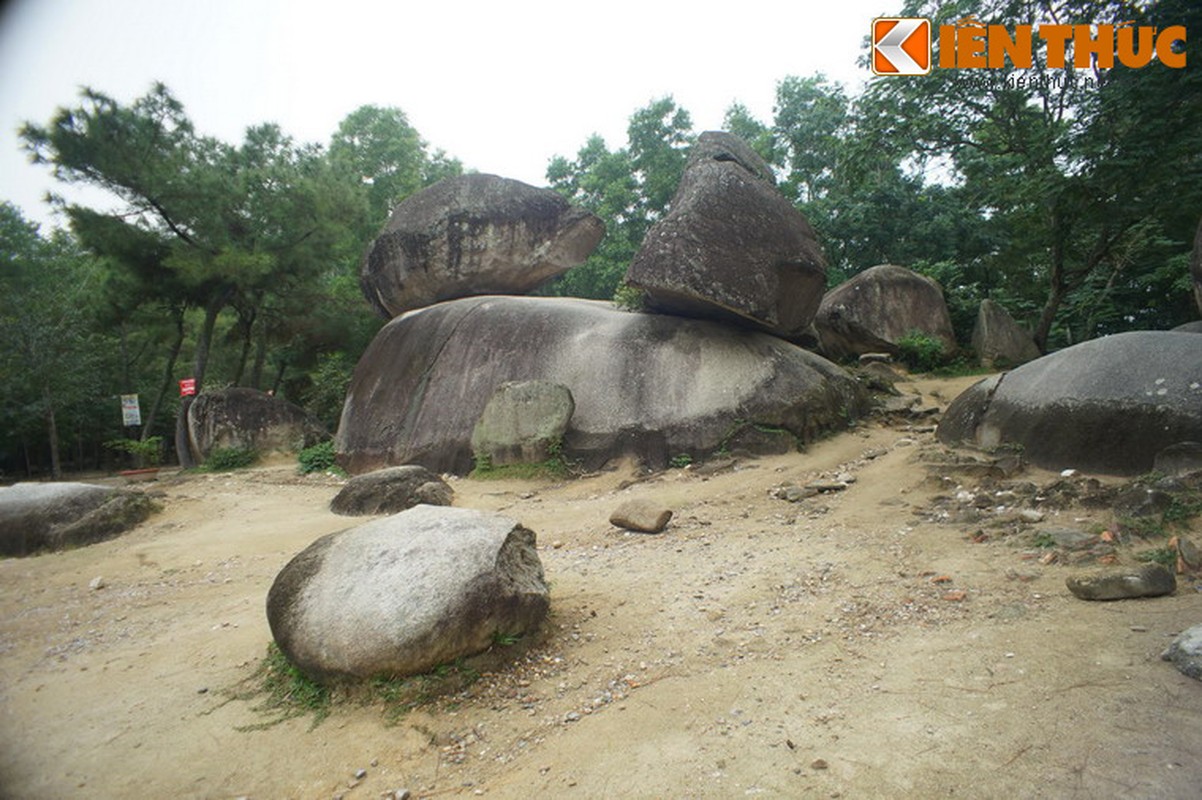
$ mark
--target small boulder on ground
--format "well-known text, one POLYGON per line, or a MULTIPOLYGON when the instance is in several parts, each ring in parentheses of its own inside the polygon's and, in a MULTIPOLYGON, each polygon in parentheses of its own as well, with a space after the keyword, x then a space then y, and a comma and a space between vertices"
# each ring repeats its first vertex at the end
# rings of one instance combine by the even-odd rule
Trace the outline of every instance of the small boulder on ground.
POLYGON ((1065 581, 1069 591, 1080 600, 1104 601, 1170 595, 1176 590, 1176 580, 1173 572, 1163 565, 1154 563, 1135 568, 1122 568, 1101 570, 1087 575, 1070 577, 1065 581))
POLYGON ((1182 477, 1197 472, 1202 472, 1202 442, 1194 442, 1180 442, 1167 447, 1156 454, 1153 466, 1154 471, 1170 477, 1182 477))
POLYGON ((1202 623, 1191 627, 1179 634, 1161 656, 1163 660, 1172 662, 1180 672, 1191 678, 1202 680, 1202 623))
POLYGON ((396 207, 384 228, 368 249, 361 271, 361 286, 369 302, 386 318, 446 300, 484 294, 524 294, 586 260, 604 236, 604 224, 598 216, 573 206, 557 192, 494 175, 472 174, 448 178, 409 196, 396 207))
POLYGON ((62 482, 58 483, 21 483, 0 489, 0 556, 21 556, 95 543, 117 536, 146 519, 158 506, 144 493, 81 483, 62 482))
POLYGON ((1003 307, 990 299, 985 299, 980 305, 976 322, 972 335, 971 343, 982 364, 991 368, 996 366, 1013 367, 1039 358, 1041 354, 1030 333, 1023 329, 1003 307))
POLYGON ((493 467, 521 463, 542 463, 559 454, 564 436, 576 407, 570 389, 559 384, 538 380, 502 383, 489 400, 472 434, 471 445, 478 464, 483 460, 493 467))
POLYGON ((369 515, 394 514, 421 504, 436 506, 446 506, 452 504, 453 490, 441 477, 426 468, 416 465, 402 465, 352 477, 333 499, 330 504, 330 511, 344 515, 369 515))
POLYGON ((655 534, 664 531, 674 512, 653 501, 645 499, 633 499, 625 502, 612 513, 609 520, 611 524, 630 531, 655 534))
POLYGON ((885 264, 867 269, 824 294, 813 323, 819 335, 821 352, 829 358, 839 360, 858 356, 864 353, 883 352, 896 355, 900 352, 899 341, 914 333, 925 334, 940 343, 946 356, 955 354, 957 346, 943 292, 937 282, 904 267, 885 264))
POLYGON ((267 596, 267 614, 273 637, 286 657, 305 674, 318 681, 401 676, 418 673, 488 649, 500 636, 518 636, 535 630, 549 611, 549 591, 537 552, 535 534, 508 517, 484 511, 423 505, 343 531, 323 536, 291 560, 277 576, 267 596))
POLYGON ((295 454, 330 437, 322 425, 298 406, 270 394, 246 387, 232 387, 214 391, 206 391, 197 396, 188 408, 188 429, 192 447, 202 462, 215 450, 228 448, 252 450, 264 456, 272 454, 295 454))
POLYGON ((650 310, 676 315, 716 319, 752 326, 788 339, 799 339, 810 326, 825 288, 826 264, 814 231, 806 218, 775 188, 771 168, 741 139, 728 132, 702 132, 691 152, 667 214, 650 228, 626 275, 626 283, 643 291, 650 310))

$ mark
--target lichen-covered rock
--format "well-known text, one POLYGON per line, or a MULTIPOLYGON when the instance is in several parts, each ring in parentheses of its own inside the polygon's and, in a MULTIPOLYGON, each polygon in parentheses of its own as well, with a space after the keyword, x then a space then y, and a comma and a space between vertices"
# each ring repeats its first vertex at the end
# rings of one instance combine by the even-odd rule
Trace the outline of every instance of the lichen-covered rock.
POLYGON ((329 435, 319 423, 298 406, 269 394, 247 387, 231 387, 198 395, 188 409, 188 429, 192 448, 200 459, 204 460, 217 448, 230 448, 254 450, 262 455, 274 453, 292 454, 327 439, 329 435))
POLYGON ((279 572, 267 596, 267 614, 273 637, 286 657, 308 676, 320 681, 415 674, 488 649, 498 636, 521 635, 537 628, 549 610, 549 592, 536 548, 536 535, 510 518, 489 512, 444 507, 418 506, 403 512, 320 538, 294 558, 279 572))
POLYGON ((1202 349, 1195 334, 1167 332, 1130 332, 1088 341, 1050 354, 999 376, 993 376, 973 385, 950 404, 938 427, 938 438, 948 446, 963 443, 990 450, 1003 445, 1019 445, 1028 463, 1054 470, 1069 468, 1120 475, 1142 474, 1153 469, 1157 454, 1178 443, 1202 441, 1202 349))
POLYGON ((474 174, 447 178, 406 198, 395 208, 385 227, 369 248, 362 267, 361 284, 368 301, 386 318, 445 300, 484 294, 523 294, 585 260, 604 236, 604 222, 590 212, 571 206, 559 193, 495 175, 474 174))
POLYGON ((666 216, 651 227, 629 268, 625 282, 644 291, 648 308, 665 313, 723 320, 749 325, 792 340, 800 337, 812 322, 826 284, 826 264, 810 222, 773 186, 772 171, 744 141, 726 132, 704 132, 694 146, 666 216))
POLYGON ((1041 354, 1031 335, 1017 324, 1011 315, 1001 306, 990 299, 985 299, 980 306, 972 337, 972 346, 982 364, 989 367, 1000 366, 1013 367, 1039 358, 1041 354))
POLYGON ((63 482, 59 483, 21 483, 0 489, 0 556, 21 556, 95 543, 117 536, 145 520, 158 506, 143 493, 87 484, 63 482))
POLYGON ((439 506, 451 505, 454 490, 443 479, 426 468, 416 465, 402 465, 352 477, 333 499, 330 504, 330 511, 343 515, 367 515, 394 514, 421 504, 439 506))
POLYGON ((1183 631, 1162 654, 1162 659, 1173 663, 1179 671, 1187 676, 1202 681, 1202 623, 1183 631))
POLYGON ((567 387, 576 405, 562 443, 564 456, 590 470, 613 458, 631 454, 653 468, 663 468, 672 457, 686 453, 698 458, 726 446, 740 425, 756 424, 789 432, 791 442, 809 442, 821 433, 843 428, 867 411, 867 395, 849 374, 824 359, 771 335, 665 315, 622 312, 607 303, 565 298, 483 297, 456 300, 408 313, 384 326, 361 358, 350 385, 336 442, 339 463, 352 474, 397 464, 417 463, 440 473, 466 474, 473 467, 471 433, 497 387, 508 381, 541 380, 567 387))
POLYGON ((575 409, 575 404, 569 389, 561 385, 544 381, 503 382, 491 397, 473 431, 471 445, 477 463, 484 462, 492 466, 502 466, 521 463, 541 463, 559 455, 563 438, 575 409))
POLYGON ((913 332, 922 333, 940 342, 946 355, 955 353, 957 346, 944 296, 938 283, 907 268, 894 265, 879 265, 863 271, 826 293, 821 302, 814 320, 820 343, 820 351, 829 358, 839 360, 870 352, 900 353, 898 343, 913 332))

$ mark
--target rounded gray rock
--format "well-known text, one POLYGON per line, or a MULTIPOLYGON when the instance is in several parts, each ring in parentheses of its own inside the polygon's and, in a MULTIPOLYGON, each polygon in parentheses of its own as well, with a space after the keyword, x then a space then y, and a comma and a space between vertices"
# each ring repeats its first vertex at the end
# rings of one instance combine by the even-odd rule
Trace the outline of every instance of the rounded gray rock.
POLYGON ((264 455, 272 453, 293 454, 329 438, 322 425, 299 407, 283 399, 258 390, 244 387, 231 387, 219 390, 203 392, 194 399, 188 410, 188 429, 192 447, 202 461, 218 448, 250 449, 264 455))
POLYGON ((119 535, 147 518, 157 507, 151 499, 142 493, 82 483, 58 482, 54 483, 20 483, 7 487, 0 487, 0 556, 21 556, 94 543, 119 535))
POLYGON ((1161 596, 1171 594, 1176 590, 1176 580, 1171 570, 1160 564, 1146 564, 1141 567, 1102 570, 1091 574, 1066 578, 1067 589, 1075 596, 1082 600, 1103 601, 1161 596))
POLYGON ((536 629, 549 610, 549 591, 537 553, 535 534, 509 518, 489 512, 424 505, 341 532, 323 536, 291 560, 277 576, 267 596, 267 614, 273 637, 287 658, 308 676, 320 681, 415 674, 488 649, 499 635, 520 635, 536 629))
POLYGON ((442 478, 424 467, 416 465, 404 465, 383 469, 352 477, 333 499, 330 504, 330 510, 336 514, 349 515, 365 515, 394 514, 420 504, 444 506, 452 504, 453 490, 442 478))
POLYGON ((1180 634, 1161 655, 1162 659, 1173 663, 1183 674, 1195 679, 1202 680, 1202 623, 1191 627, 1180 634))

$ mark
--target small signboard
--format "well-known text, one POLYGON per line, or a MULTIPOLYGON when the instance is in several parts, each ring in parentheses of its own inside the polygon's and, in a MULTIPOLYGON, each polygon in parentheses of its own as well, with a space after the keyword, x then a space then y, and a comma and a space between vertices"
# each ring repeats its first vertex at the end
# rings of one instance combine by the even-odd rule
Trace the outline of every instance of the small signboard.
POLYGON ((123 420, 123 425, 126 427, 141 426, 142 422, 140 412, 139 395, 135 394, 124 394, 120 396, 123 420))
POLYGON ((195 378, 188 378, 179 380, 180 394, 181 397, 188 396, 192 396, 196 394, 196 382, 195 378))

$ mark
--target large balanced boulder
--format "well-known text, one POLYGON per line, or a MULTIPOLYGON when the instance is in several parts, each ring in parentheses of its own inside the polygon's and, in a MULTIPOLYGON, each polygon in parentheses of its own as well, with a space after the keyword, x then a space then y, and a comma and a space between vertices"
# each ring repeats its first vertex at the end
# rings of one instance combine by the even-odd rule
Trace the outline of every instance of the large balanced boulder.
POLYGON ((473 174, 447 178, 406 198, 394 210, 386 226, 370 246, 362 266, 361 285, 369 302, 386 318, 444 300, 484 294, 523 294, 585 260, 604 236, 604 223, 597 216, 569 204, 559 193, 495 175, 473 174))
POLYGON ((731 321, 752 326, 791 339, 799 338, 811 323, 825 287, 826 264, 809 221, 774 187, 771 169, 743 140, 726 132, 704 132, 694 146, 667 215, 652 226, 629 267, 625 282, 643 291, 649 309, 666 313, 731 321))
POLYGON ((152 500, 141 493, 82 483, 63 482, 59 483, 21 483, 0 489, 0 556, 19 556, 90 544, 117 536, 146 519, 157 508, 152 500))
POLYGON ((476 463, 499 466, 521 463, 542 463, 558 455, 562 446, 562 440, 575 409, 575 404, 568 387, 543 381, 502 382, 490 399, 472 433, 471 445, 476 463))
POLYGON ((415 674, 488 649, 498 636, 518 636, 537 628, 549 609, 549 592, 536 550, 536 534, 509 518, 489 512, 424 505, 341 532, 323 536, 291 560, 277 576, 267 596, 267 616, 274 639, 288 659, 311 678, 323 680, 415 674))
POLYGON ((396 464, 417 463, 438 472, 464 474, 472 468, 471 432, 497 388, 505 382, 539 380, 567 387, 576 403, 563 439, 563 454, 586 468, 596 468, 615 456, 634 455, 653 468, 663 468, 670 458, 686 453, 696 457, 741 444, 740 433, 756 428, 783 431, 794 444, 847 425, 866 410, 866 396, 857 382, 839 367, 777 337, 705 321, 619 311, 608 303, 567 298, 481 297, 448 302, 409 313, 385 325, 363 355, 352 378, 336 440, 339 463, 353 474, 396 464))
POLYGON ((1004 374, 990 377, 970 387, 950 404, 938 428, 938 439, 949 445, 964 443, 987 449, 1019 445, 1029 463, 1051 469, 1073 468, 1117 475, 1139 474, 1152 470, 1158 453, 1181 442, 1202 441, 1202 349, 1195 334, 1167 332, 1131 332, 1088 341, 1043 357, 1004 374))
POLYGON ((985 299, 980 305, 971 341, 973 349, 984 366, 991 367, 1011 367, 1020 365, 1039 358, 1041 354, 1030 333, 1023 329, 1003 307, 990 299, 985 299))
POLYGON ((900 352, 899 341, 914 333, 920 333, 939 341, 946 355, 954 354, 957 346, 944 296, 938 283, 907 268, 895 265, 880 265, 865 270, 831 290, 823 297, 814 321, 820 343, 820 351, 829 358, 840 360, 865 354, 883 352, 895 355, 900 352))
POLYGON ((202 461, 215 450, 228 448, 253 450, 262 455, 277 453, 293 454, 329 438, 328 434, 317 421, 296 405, 258 390, 242 387, 233 387, 198 395, 188 409, 188 426, 192 448, 202 461))
POLYGON ((398 513, 420 504, 442 506, 451 505, 454 490, 441 477, 418 465, 403 465, 375 471, 352 477, 333 499, 330 504, 330 511, 343 515, 374 515, 398 513))

